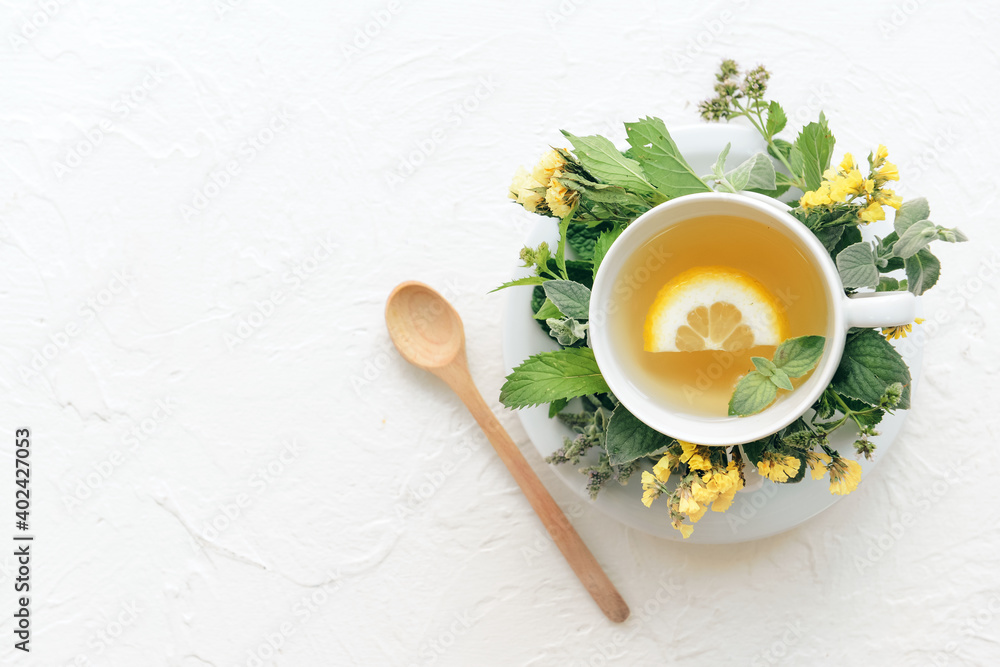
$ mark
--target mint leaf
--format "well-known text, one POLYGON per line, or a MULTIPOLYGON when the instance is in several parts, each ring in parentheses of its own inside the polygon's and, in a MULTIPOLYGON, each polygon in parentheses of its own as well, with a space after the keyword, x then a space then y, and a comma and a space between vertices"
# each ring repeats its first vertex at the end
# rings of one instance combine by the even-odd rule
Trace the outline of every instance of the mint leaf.
POLYGON ((534 319, 539 320, 546 320, 550 318, 558 318, 564 316, 551 300, 546 297, 539 309, 534 313, 534 319))
POLYGON ((649 194, 656 191, 647 178, 638 162, 622 155, 610 140, 598 135, 579 137, 563 130, 564 135, 572 143, 576 156, 585 169, 600 180, 637 192, 649 194))
POLYGON ((648 117, 634 123, 626 123, 627 138, 634 156, 641 162, 643 171, 654 186, 666 197, 671 198, 699 192, 712 192, 711 188, 697 175, 683 157, 670 136, 662 120, 658 118, 648 117))
POLYGON ((968 242, 968 237, 962 232, 956 228, 945 228, 940 226, 936 226, 936 238, 949 243, 964 242, 968 242))
POLYGON ((620 402, 613 412, 607 427, 605 446, 611 465, 619 465, 633 461, 643 456, 654 453, 669 446, 673 443, 673 439, 652 429, 629 412, 620 402))
POLYGON ((928 219, 930 215, 929 204, 925 198, 919 198, 904 202, 896 212, 894 218, 894 228, 898 236, 902 237, 905 232, 910 226, 919 221, 928 219))
POLYGON ((845 288, 876 287, 879 275, 871 245, 865 242, 857 242, 843 249, 836 257, 836 263, 842 281, 845 288))
POLYGON ((776 367, 784 371, 789 377, 800 377, 815 367, 822 355, 825 345, 825 337, 817 335, 807 335, 785 340, 779 345, 773 357, 773 362, 776 367))
POLYGON ((746 416, 760 412, 773 402, 777 393, 777 388, 770 378, 766 377, 757 371, 751 371, 739 381, 729 402, 728 415, 733 416, 746 416))
POLYGON ((791 391, 793 387, 788 374, 783 369, 777 368, 769 378, 770 381, 779 388, 791 391))
POLYGON ((761 152, 755 154, 725 176, 737 191, 753 188, 767 190, 775 190, 775 170, 770 158, 765 153, 761 152))
POLYGON ((582 347, 542 353, 530 357, 511 372, 507 377, 500 394, 500 402, 510 408, 521 408, 596 393, 606 393, 610 390, 602 375, 590 348, 582 347))
POLYGON ((765 128, 767 136, 772 137, 779 132, 784 129, 787 123, 787 117, 780 104, 776 101, 771 101, 768 110, 768 114, 765 128))
POLYGON ((770 377, 777 368, 774 363, 767 359, 762 357, 750 357, 757 371, 766 377, 770 377))
POLYGON ((597 273, 603 260, 611 246, 618 237, 623 231, 617 228, 610 231, 602 233, 598 238, 594 246, 593 259, 593 274, 595 280, 597 273))
POLYGON ((922 294, 935 285, 940 275, 940 261, 925 247, 914 255, 905 259, 904 266, 907 277, 909 291, 918 296, 922 294))
POLYGON ((589 318, 589 310, 591 290, 579 283, 569 280, 549 280, 542 285, 546 295, 562 314, 570 318, 585 319, 589 318))
POLYGON ((489 293, 495 292, 508 287, 526 285, 541 285, 548 280, 540 276, 530 276, 506 282, 493 290, 489 293))
POLYGON ((900 382, 905 386, 898 408, 907 409, 910 403, 910 375, 907 365, 893 346, 874 329, 862 329, 849 334, 841 362, 835 374, 831 385, 835 391, 859 400, 870 405, 878 405, 886 387, 895 382, 900 382))
POLYGON ((893 246, 892 249, 895 256, 905 259, 915 254, 928 245, 937 237, 937 227, 931 220, 920 220, 908 226, 893 246))
POLYGON ((810 123, 803 128, 798 136, 794 145, 801 154, 803 162, 803 174, 807 185, 810 190, 815 190, 820 186, 823 172, 829 167, 835 139, 828 127, 825 116, 821 111, 818 122, 810 123))

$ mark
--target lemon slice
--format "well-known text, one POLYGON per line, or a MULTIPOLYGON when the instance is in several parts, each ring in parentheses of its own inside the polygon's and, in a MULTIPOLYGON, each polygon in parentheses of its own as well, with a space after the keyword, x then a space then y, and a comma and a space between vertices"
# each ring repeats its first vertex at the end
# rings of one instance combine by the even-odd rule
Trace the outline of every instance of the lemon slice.
POLYGON ((668 352, 710 350, 740 351, 755 346, 778 345, 787 337, 788 325, 785 313, 778 301, 761 283, 746 273, 724 266, 694 267, 681 273, 661 288, 647 314, 644 330, 644 349, 651 352, 668 352))

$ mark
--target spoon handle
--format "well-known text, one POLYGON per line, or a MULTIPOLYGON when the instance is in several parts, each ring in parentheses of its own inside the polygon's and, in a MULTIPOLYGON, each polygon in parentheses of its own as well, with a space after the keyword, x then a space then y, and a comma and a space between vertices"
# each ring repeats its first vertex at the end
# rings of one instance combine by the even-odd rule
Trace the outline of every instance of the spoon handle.
POLYGON ((529 501, 554 541, 584 586, 607 617, 614 622, 620 623, 627 619, 630 613, 628 606, 590 551, 530 466, 520 451, 482 397, 467 371, 443 377, 460 397, 482 429, 529 501))

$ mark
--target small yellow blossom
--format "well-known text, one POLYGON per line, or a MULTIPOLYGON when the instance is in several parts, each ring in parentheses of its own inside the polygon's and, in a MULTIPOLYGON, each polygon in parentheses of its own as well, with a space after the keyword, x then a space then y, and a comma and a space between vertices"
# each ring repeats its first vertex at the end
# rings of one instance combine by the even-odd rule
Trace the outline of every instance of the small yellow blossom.
POLYGON ((684 514, 688 514, 688 515, 697 513, 701 508, 697 501, 694 500, 691 489, 682 486, 679 490, 679 511, 684 514))
POLYGON ((801 464, 798 458, 792 456, 769 458, 758 462, 757 467, 760 474, 772 481, 782 483, 797 475, 801 464))
POLYGON ((681 532, 683 538, 686 539, 693 533, 694 525, 681 523, 678 519, 671 523, 674 528, 681 532))
POLYGON ((875 194, 875 201, 879 203, 893 208, 898 210, 902 203, 902 198, 896 194, 893 190, 887 188, 883 188, 875 194))
POLYGON ((880 143, 873 156, 873 166, 877 168, 885 161, 888 155, 888 149, 880 143))
POLYGON ((547 187, 550 183, 552 177, 565 166, 566 162, 558 151, 551 149, 543 155, 539 162, 532 171, 532 177, 537 181, 543 184, 543 187, 547 187))
POLYGON ((696 523, 703 517, 709 507, 702 505, 698 511, 688 516, 688 517, 692 524, 696 523))
POLYGON ((839 166, 841 172, 850 172, 855 170, 855 163, 853 157, 851 153, 845 153, 844 157, 842 161, 839 166))
POLYGON ((695 502, 702 506, 706 507, 716 500, 719 494, 717 490, 712 489, 700 480, 696 480, 691 487, 692 496, 695 502))
POLYGON ((687 463, 690 468, 694 470, 710 470, 712 465, 706 456, 707 452, 699 452, 700 446, 695 444, 683 441, 678 441, 682 447, 682 453, 679 460, 682 462, 687 463))
POLYGON ((861 194, 865 189, 865 178, 858 169, 853 169, 831 182, 830 187, 830 199, 836 202, 845 202, 849 196, 861 194))
POLYGON ((658 462, 653 466, 653 475, 662 482, 668 482, 671 473, 678 467, 679 459, 668 452, 662 456, 658 462))
POLYGON ((824 452, 809 452, 807 455, 807 462, 810 468, 810 472, 812 479, 817 480, 821 479, 825 476, 828 466, 831 461, 831 457, 824 452))
POLYGON ((890 162, 885 162, 875 173, 876 178, 883 182, 890 181, 899 181, 899 174, 897 166, 890 162))
POLYGON ((830 186, 829 182, 823 182, 817 190, 804 193, 800 200, 800 205, 807 208, 809 207, 827 205, 831 203, 830 194, 830 186))
POLYGON ((860 219, 866 223, 872 222, 885 219, 885 214, 882 206, 877 201, 873 201, 864 208, 860 210, 859 215, 860 219))
POLYGON ((536 212, 546 196, 534 190, 546 187, 546 184, 540 183, 523 167, 519 167, 516 172, 510 188, 509 196, 530 212, 536 212))
POLYGON ((642 499, 643 504, 647 507, 651 507, 652 502, 660 495, 663 489, 655 476, 647 471, 643 471, 641 478, 642 487, 644 492, 642 499))
POLYGON ((828 468, 831 477, 830 488, 831 493, 837 495, 847 495, 856 489, 860 481, 862 472, 861 466, 857 461, 845 459, 839 457, 832 462, 828 468))
MULTIPOLYGON (((896 326, 882 328, 881 333, 889 340, 904 338, 912 331, 912 324, 905 324, 896 326)), ((914 321, 915 324, 922 324, 924 320, 921 318, 916 318, 914 321)))
POLYGON ((550 211, 559 218, 563 218, 570 213, 579 196, 578 192, 568 189, 558 181, 558 177, 562 175, 562 171, 557 171, 550 181, 545 194, 545 201, 550 211))

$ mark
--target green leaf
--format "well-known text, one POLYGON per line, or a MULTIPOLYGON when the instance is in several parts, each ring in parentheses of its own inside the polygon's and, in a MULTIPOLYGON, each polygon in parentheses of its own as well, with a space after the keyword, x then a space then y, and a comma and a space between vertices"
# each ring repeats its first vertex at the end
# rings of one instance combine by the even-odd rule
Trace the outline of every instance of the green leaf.
POLYGON ((822 180, 822 174, 830 165, 835 139, 828 127, 825 115, 821 112, 818 122, 810 123, 803 128, 797 138, 794 146, 798 149, 801 154, 803 162, 803 174, 807 185, 810 190, 818 189, 822 180))
POLYGON ((618 227, 608 232, 603 232, 597 240, 594 247, 593 260, 593 275, 595 280, 599 269, 610 247, 622 232, 618 227))
POLYGON ((937 226, 929 220, 922 220, 909 225, 899 237, 892 249, 895 256, 905 259, 915 254, 930 244, 937 237, 937 226))
POLYGON ((725 148, 720 153, 716 161, 711 167, 712 173, 716 178, 721 179, 725 173, 725 163, 731 148, 731 142, 726 144, 725 148))
POLYGON ((776 188, 774 166, 769 157, 765 153, 761 152, 755 154, 726 175, 727 178, 737 191, 752 188, 770 190, 776 188))
POLYGON ((899 281, 893 277, 885 276, 881 276, 875 291, 878 292, 899 291, 899 281))
POLYGON ((652 429, 629 412, 620 402, 612 414, 607 427, 605 447, 612 465, 619 465, 633 461, 639 458, 656 452, 669 446, 673 443, 673 439, 652 429))
POLYGON ((539 309, 534 313, 534 319, 539 320, 546 320, 550 318, 562 318, 564 315, 547 296, 539 309))
POLYGON ((549 335, 555 339, 560 346, 567 347, 571 346, 578 342, 586 339, 587 335, 588 324, 580 322, 573 318, 549 318, 545 321, 549 328, 549 335))
POLYGON ((662 120, 656 118, 648 117, 637 122, 625 124, 628 140, 633 153, 642 164, 642 168, 648 179, 665 197, 672 198, 699 192, 712 192, 711 188, 697 175, 683 157, 670 136, 662 120))
POLYGON ((578 137, 568 132, 562 131, 574 146, 574 152, 584 168, 599 180, 637 192, 648 194, 656 191, 647 178, 638 162, 622 155, 610 140, 598 135, 578 137))
POLYGON ((769 378, 770 381, 779 388, 791 391, 793 387, 788 374, 784 370, 777 368, 769 378))
POLYGON ((784 371, 789 377, 800 377, 815 367, 822 355, 825 345, 825 337, 817 335, 807 335, 785 340, 777 348, 773 357, 773 362, 776 367, 784 371))
POLYGON ((941 226, 936 226, 936 238, 949 243, 964 242, 968 242, 968 237, 957 228, 945 228, 941 226))
POLYGON ((568 317, 578 319, 588 319, 591 291, 585 286, 572 280, 551 280, 544 283, 543 288, 548 298, 558 309, 561 313, 568 317))
POLYGON ((940 275, 940 261, 925 247, 914 255, 904 260, 904 266, 907 277, 909 291, 918 296, 922 294, 935 285, 940 275))
POLYGON ((591 348, 581 347, 541 353, 530 357, 509 374, 501 390, 500 402, 510 408, 520 408, 597 393, 606 393, 610 390, 599 369, 591 348))
POLYGON ((836 226, 825 227, 813 232, 823 244, 828 251, 833 251, 839 242, 843 235, 845 230, 845 225, 834 225, 836 226))
POLYGON ((877 405, 889 384, 900 382, 905 386, 898 408, 908 409, 910 400, 910 374, 907 366, 895 348, 874 329, 860 329, 848 336, 841 362, 835 374, 831 385, 834 390, 870 405, 877 405))
POLYGON ((919 221, 928 219, 930 215, 929 204, 925 198, 918 198, 904 202, 896 212, 894 218, 894 228, 898 236, 902 237, 905 232, 910 226, 919 221))
POLYGON ((843 234, 837 244, 831 252, 831 256, 835 257, 844 249, 862 240, 862 236, 860 231, 857 226, 853 224, 849 224, 844 226, 843 234))
POLYGON ((569 400, 567 399, 559 399, 552 402, 549 405, 548 417, 551 419, 561 412, 568 404, 569 400))
POLYGON ((836 256, 836 263, 842 281, 845 288, 875 287, 878 282, 879 273, 875 261, 871 245, 865 242, 857 242, 847 247, 836 256))
POLYGON ((777 388, 771 380, 757 371, 751 371, 739 381, 730 400, 728 412, 729 416, 747 416, 760 412, 773 402, 777 393, 777 388))
POLYGON ((541 285, 548 280, 540 276, 530 276, 506 282, 493 290, 489 293, 495 292, 508 287, 526 285, 541 285))
POLYGON ((772 137, 776 134, 784 129, 787 123, 787 117, 780 104, 776 101, 771 101, 768 110, 768 114, 766 124, 766 132, 767 136, 772 137))
POLYGON ((593 255, 594 245, 602 230, 600 226, 596 227, 591 227, 585 224, 571 223, 567 230, 567 242, 569 246, 576 255, 583 260, 591 260, 593 255))
POLYGON ((576 205, 574 205, 570 212, 560 220, 558 227, 559 237, 555 259, 559 274, 568 279, 565 255, 566 251, 568 227, 575 214, 576 205))
POLYGON ((757 371, 766 377, 770 377, 777 368, 773 362, 763 357, 750 357, 757 371))

